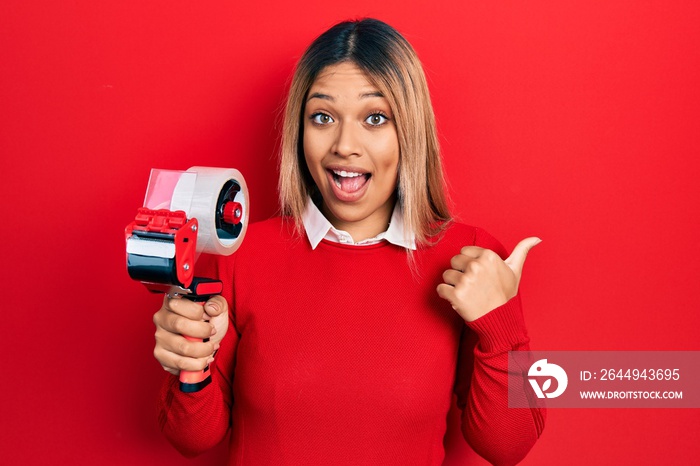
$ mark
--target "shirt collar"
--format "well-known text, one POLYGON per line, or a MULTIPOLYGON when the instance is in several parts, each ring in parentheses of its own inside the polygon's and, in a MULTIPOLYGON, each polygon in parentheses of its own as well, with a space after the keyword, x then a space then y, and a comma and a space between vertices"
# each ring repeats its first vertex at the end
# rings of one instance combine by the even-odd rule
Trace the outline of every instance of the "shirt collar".
POLYGON ((412 250, 416 250, 415 236, 412 232, 407 230, 400 206, 395 204, 389 224, 388 229, 375 237, 358 242, 355 242, 347 232, 335 229, 312 200, 308 197, 305 210, 302 216, 303 225, 313 250, 324 238, 332 241, 346 244, 365 245, 375 244, 385 240, 392 244, 412 250))

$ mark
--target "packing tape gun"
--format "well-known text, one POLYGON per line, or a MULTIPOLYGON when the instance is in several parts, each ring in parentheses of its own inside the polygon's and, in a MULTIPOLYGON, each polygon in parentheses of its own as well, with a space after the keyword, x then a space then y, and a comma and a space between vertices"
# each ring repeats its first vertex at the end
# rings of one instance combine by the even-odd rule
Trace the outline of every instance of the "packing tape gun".
MULTIPOLYGON (((185 171, 152 169, 143 207, 138 209, 135 220, 126 227, 127 270, 132 279, 142 282, 150 291, 181 295, 186 298, 204 304, 209 297, 222 293, 223 285, 219 280, 195 276, 195 263, 201 253, 230 255, 239 247, 245 235, 249 217, 249 199, 246 183, 239 171, 232 169, 194 166, 185 171)), ((180 371, 180 389, 184 392, 196 392, 207 386, 212 381, 208 365, 204 370, 194 372, 180 371)), ((190 340, 199 342, 203 340, 184 336, 190 340)))

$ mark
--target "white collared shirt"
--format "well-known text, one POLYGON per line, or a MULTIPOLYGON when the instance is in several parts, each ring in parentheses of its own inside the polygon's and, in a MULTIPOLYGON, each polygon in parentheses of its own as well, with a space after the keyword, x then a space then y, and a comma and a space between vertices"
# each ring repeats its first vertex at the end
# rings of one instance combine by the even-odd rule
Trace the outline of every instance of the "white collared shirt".
POLYGON ((323 239, 338 243, 362 246, 376 244, 385 240, 392 244, 412 250, 416 249, 415 237, 413 232, 407 231, 400 206, 396 202, 387 230, 374 237, 357 242, 354 241, 350 234, 344 231, 336 229, 327 219, 311 199, 308 197, 305 211, 302 217, 303 224, 310 243, 314 250, 323 239))

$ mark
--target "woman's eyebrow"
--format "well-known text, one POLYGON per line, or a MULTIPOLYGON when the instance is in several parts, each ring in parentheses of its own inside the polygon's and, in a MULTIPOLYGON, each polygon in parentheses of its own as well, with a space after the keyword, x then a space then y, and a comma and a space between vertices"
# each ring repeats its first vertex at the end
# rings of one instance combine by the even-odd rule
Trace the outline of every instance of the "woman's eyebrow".
MULTIPOLYGON (((331 102, 335 102, 335 98, 329 95, 318 92, 314 92, 307 98, 307 102, 315 98, 321 99, 323 100, 327 100, 331 102)), ((359 99, 379 97, 380 98, 384 98, 384 96, 381 92, 377 91, 372 91, 374 92, 363 93, 359 95, 359 99)))
POLYGON ((326 94, 318 93, 320 92, 315 92, 308 97, 307 102, 311 100, 312 99, 316 98, 333 102, 336 100, 331 96, 326 94))
POLYGON ((359 96, 361 98, 359 99, 375 97, 384 98, 384 96, 381 92, 377 91, 373 91, 375 92, 364 93, 359 96))

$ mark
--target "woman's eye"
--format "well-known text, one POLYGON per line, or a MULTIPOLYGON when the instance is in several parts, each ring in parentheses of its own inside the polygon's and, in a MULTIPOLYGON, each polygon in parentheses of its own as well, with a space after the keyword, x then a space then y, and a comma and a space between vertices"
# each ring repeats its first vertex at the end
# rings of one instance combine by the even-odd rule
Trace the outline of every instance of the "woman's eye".
POLYGON ((316 113, 311 116, 312 122, 319 125, 325 125, 329 124, 333 122, 333 119, 328 115, 324 113, 316 113))
POLYGON ((380 113, 376 113, 371 115, 364 121, 370 125, 375 126, 379 126, 387 122, 388 118, 380 113))

